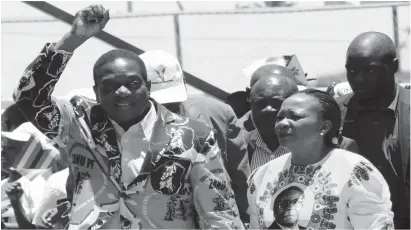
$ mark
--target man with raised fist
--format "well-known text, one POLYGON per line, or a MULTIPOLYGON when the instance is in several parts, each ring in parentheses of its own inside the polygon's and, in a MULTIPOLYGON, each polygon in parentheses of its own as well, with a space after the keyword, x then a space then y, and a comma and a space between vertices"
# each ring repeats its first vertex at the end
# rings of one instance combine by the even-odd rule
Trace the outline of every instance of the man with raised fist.
POLYGON ((29 65, 13 95, 16 103, 30 121, 48 137, 66 149, 69 158, 74 187, 70 220, 67 226, 71 229, 121 229, 125 228, 138 229, 158 228, 163 229, 192 229, 197 227, 204 228, 233 229, 235 218, 238 214, 237 206, 212 128, 197 121, 174 114, 150 98, 151 82, 147 80, 147 72, 144 64, 137 54, 126 50, 114 49, 102 55, 93 66, 94 88, 97 101, 85 97, 75 96, 67 103, 51 99, 51 94, 74 51, 83 43, 100 32, 106 25, 109 20, 109 12, 100 5, 93 5, 77 12, 70 31, 56 44, 47 44, 35 60, 29 65))

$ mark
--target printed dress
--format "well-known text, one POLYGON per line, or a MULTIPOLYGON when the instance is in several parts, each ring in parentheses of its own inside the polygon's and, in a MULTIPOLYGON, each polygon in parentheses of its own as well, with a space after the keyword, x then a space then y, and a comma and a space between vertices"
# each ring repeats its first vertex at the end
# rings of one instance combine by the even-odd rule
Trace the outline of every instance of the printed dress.
POLYGON ((295 165, 291 163, 291 152, 269 162, 253 172, 249 179, 248 200, 249 198, 250 229, 380 229, 384 227, 393 228, 393 214, 391 210, 390 192, 387 184, 380 172, 367 160, 361 156, 341 149, 334 149, 323 159, 319 162, 311 165, 295 165))

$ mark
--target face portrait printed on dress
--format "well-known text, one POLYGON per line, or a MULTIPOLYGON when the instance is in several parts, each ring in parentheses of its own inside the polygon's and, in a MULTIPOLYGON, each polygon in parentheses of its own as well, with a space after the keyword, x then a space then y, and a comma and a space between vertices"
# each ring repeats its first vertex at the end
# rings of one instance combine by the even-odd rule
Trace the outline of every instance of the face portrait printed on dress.
POLYGON ((269 219, 274 221, 271 223, 264 223, 271 229, 279 229, 286 228, 297 229, 297 227, 300 229, 305 229, 310 219, 311 213, 313 206, 314 200, 312 192, 305 185, 293 183, 281 189, 273 196, 271 205, 272 215, 269 219))

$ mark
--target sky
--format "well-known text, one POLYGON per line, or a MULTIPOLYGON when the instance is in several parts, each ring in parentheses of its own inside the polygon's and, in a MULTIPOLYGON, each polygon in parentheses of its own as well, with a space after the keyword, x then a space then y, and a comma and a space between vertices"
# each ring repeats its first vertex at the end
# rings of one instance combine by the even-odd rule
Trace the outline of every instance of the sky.
MULTIPOLYGON (((181 37, 182 66, 185 70, 206 81, 228 92, 243 90, 248 86, 248 80, 241 71, 255 60, 275 56, 296 54, 305 72, 312 76, 326 75, 344 71, 345 53, 350 41, 361 32, 372 30, 382 32, 393 38, 392 10, 388 7, 373 9, 271 14, 201 15, 187 15, 179 17, 181 37)), ((51 17, 21 2, 7 2, 1 1, 1 96, 4 101, 11 98, 13 88, 26 67, 38 53, 46 42, 56 42, 69 30, 70 26, 61 22, 10 23, 10 20, 35 19, 50 19, 51 17)), ((162 49, 176 56, 176 43, 173 20, 170 16, 124 19, 113 19, 106 25, 106 31, 144 50, 162 49)), ((93 37, 76 51, 55 90, 55 95, 61 96, 76 88, 93 87, 91 67, 99 56, 113 47, 93 37)), ((409 71, 409 28, 410 10, 407 6, 398 8, 398 17, 400 42, 404 44, 400 53, 401 68, 409 71)), ((133 12, 170 12, 178 10, 178 5, 174 2, 133 2, 133 12)), ((235 10, 235 2, 181 2, 186 11, 203 10, 211 11, 226 10, 235 10)), ((53 2, 52 4, 72 14, 94 2, 53 2)), ((103 6, 110 9, 110 15, 121 15, 127 11, 127 2, 103 2, 103 6)), ((301 3, 303 6, 323 4, 320 2, 301 3)), ((189 91, 196 91, 190 87, 189 91)))

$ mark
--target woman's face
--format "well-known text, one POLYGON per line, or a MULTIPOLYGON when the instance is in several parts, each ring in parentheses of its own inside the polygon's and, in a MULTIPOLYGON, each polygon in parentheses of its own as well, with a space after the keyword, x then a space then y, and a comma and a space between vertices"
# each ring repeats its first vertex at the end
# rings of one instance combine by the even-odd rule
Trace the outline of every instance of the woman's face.
POLYGON ((275 126, 275 131, 278 137, 280 144, 293 152, 297 150, 306 149, 310 146, 317 143, 324 137, 319 134, 323 131, 323 120, 321 112, 321 106, 318 100, 312 96, 304 94, 295 94, 284 101, 279 112, 278 113, 275 126))

